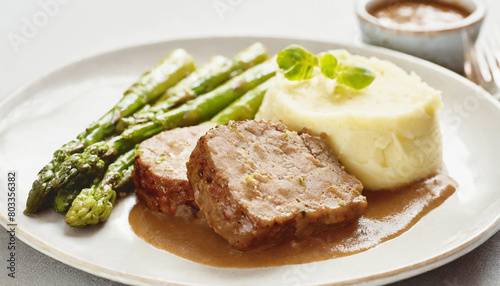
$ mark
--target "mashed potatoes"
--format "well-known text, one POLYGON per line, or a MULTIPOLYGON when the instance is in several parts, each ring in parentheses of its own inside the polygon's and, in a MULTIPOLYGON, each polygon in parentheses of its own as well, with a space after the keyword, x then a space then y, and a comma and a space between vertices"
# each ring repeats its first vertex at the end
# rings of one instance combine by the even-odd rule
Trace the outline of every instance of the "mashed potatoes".
POLYGON ((273 86, 269 88, 256 119, 267 119, 273 121, 282 121, 291 129, 299 130, 306 128, 318 134, 323 132, 328 135, 333 148, 349 172, 359 178, 367 189, 377 190, 393 188, 407 184, 431 174, 441 167, 442 158, 441 135, 436 111, 441 107, 440 92, 426 85, 416 74, 408 74, 392 63, 374 58, 367 58, 351 55, 345 51, 336 50, 330 52, 340 60, 352 60, 369 66, 377 76, 370 86, 360 91, 354 91, 337 85, 336 80, 327 79, 319 72, 311 79, 299 81, 288 81, 282 73, 278 73, 273 86))

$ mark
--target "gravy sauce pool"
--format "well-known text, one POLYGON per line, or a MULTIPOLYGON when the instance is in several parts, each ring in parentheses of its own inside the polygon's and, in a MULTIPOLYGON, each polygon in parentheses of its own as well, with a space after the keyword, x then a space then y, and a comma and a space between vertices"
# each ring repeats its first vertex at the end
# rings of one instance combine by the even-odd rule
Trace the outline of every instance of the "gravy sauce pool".
POLYGON ((409 229, 425 215, 440 205, 456 191, 456 181, 444 175, 439 174, 396 191, 378 192, 363 192, 367 198, 368 204, 363 216, 356 221, 342 227, 327 230, 319 234, 304 239, 300 241, 291 241, 263 250, 255 250, 243 253, 233 250, 226 241, 216 234, 207 224, 203 218, 197 218, 190 221, 184 218, 169 217, 149 210, 140 203, 135 204, 129 216, 129 222, 134 232, 145 241, 156 247, 192 261, 213 266, 245 268, 273 266, 313 262, 355 254, 369 249, 400 235, 409 229))
POLYGON ((431 1, 418 0, 414 1, 404 1, 390 2, 387 4, 374 7, 369 13, 378 18, 382 25, 393 26, 405 29, 416 30, 431 28, 441 25, 455 22, 463 19, 470 15, 470 12, 459 6, 431 1))

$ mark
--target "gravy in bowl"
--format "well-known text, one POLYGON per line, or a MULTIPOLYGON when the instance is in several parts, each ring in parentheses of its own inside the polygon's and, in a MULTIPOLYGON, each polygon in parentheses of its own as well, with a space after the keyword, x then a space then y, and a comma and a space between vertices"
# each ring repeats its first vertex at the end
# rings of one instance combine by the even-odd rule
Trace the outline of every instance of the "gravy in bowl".
POLYGON ((426 30, 426 29, 444 25, 462 20, 472 13, 463 7, 453 4, 444 2, 420 0, 412 1, 404 0, 402 1, 389 1, 375 6, 368 12, 380 20, 382 25, 396 27, 403 29, 414 30, 426 30))

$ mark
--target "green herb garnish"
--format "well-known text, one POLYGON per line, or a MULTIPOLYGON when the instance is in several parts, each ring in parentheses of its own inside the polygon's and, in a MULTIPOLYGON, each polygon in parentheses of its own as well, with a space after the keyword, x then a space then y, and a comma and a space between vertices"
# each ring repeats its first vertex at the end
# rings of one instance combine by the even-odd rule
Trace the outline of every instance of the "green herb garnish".
POLYGON ((298 178, 300 184, 305 187, 306 185, 306 184, 302 177, 300 175, 298 178))
POLYGON ((374 72, 367 67, 361 64, 349 61, 345 61, 339 62, 336 57, 330 54, 324 54, 320 59, 315 55, 298 45, 291 45, 278 53, 277 58, 278 65, 284 72, 284 76, 289 80, 296 81, 308 79, 314 77, 314 67, 320 67, 322 74, 328 78, 333 79, 337 78, 337 84, 356 90, 360 90, 371 84, 375 78, 374 72))
POLYGON ((231 128, 241 137, 244 138, 244 137, 237 128, 238 127, 234 124, 231 124, 231 128))
POLYGON ((327 77, 331 79, 333 79, 338 76, 337 75, 336 68, 338 64, 336 57, 330 54, 326 54, 322 56, 320 61, 321 65, 321 72, 327 77))
POLYGON ((338 65, 336 69, 337 73, 337 81, 338 83, 356 90, 360 90, 368 86, 374 80, 375 76, 373 72, 369 69, 362 65, 357 63, 348 63, 343 62, 338 65))
POLYGON ((245 177, 245 181, 247 182, 251 180, 255 180, 255 176, 258 174, 254 173, 245 177))
POLYGON ((285 77, 290 80, 301 80, 310 78, 314 76, 313 72, 313 68, 318 65, 318 58, 313 54, 301 47, 296 45, 292 45, 278 53, 277 58, 277 62, 280 68, 284 70, 285 77))

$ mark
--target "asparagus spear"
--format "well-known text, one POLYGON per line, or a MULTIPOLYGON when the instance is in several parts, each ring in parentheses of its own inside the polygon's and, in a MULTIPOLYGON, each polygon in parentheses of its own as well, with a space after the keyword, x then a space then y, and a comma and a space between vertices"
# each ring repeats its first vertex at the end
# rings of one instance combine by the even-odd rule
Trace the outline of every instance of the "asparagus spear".
POLYGON ((241 73, 251 67, 262 62, 267 59, 267 49, 260 43, 255 43, 240 52, 231 59, 226 58, 221 56, 215 57, 206 65, 200 68, 181 81, 179 84, 166 91, 162 97, 152 106, 147 106, 133 116, 122 119, 122 127, 133 125, 150 121, 156 116, 180 104, 212 90, 225 81, 241 73))
POLYGON ((212 90, 230 78, 235 76, 252 67, 265 61, 268 57, 266 48, 260 43, 254 43, 254 44, 246 48, 234 56, 232 60, 226 60, 223 64, 219 71, 217 66, 213 69, 202 70, 198 78, 195 75, 186 77, 186 86, 178 85, 167 91, 164 95, 168 100, 166 101, 161 100, 153 105, 150 111, 155 112, 162 111, 166 111, 174 105, 178 105, 180 102, 184 102, 212 90))
POLYGON ((161 98, 157 100, 153 106, 149 105, 144 106, 141 110, 131 116, 122 118, 118 124, 117 129, 119 133, 123 132, 127 127, 147 122, 153 120, 155 115, 174 107, 199 95, 213 90, 213 85, 221 83, 229 78, 234 65, 231 59, 221 56, 215 56, 209 62, 198 69, 185 78, 176 85, 165 92, 161 98))
POLYGON ((247 119, 253 119, 259 108, 262 103, 265 94, 267 90, 271 84, 273 80, 272 79, 265 82, 248 92, 219 113, 210 120, 212 122, 218 125, 225 125, 231 120, 239 121, 247 119))
POLYGON ((82 227, 88 225, 92 225, 107 220, 110 215, 117 195, 115 190, 125 183, 125 181, 130 180, 133 171, 135 147, 133 149, 120 156, 115 162, 110 165, 102 181, 82 190, 72 203, 71 207, 66 215, 66 221, 70 226, 77 227, 82 227))
MULTIPOLYGON (((134 157, 133 149, 123 155, 122 155, 114 162, 110 164, 101 183, 112 184, 114 190, 124 190, 129 184, 132 178, 134 157)), ((90 185, 100 182, 91 175, 89 176, 83 176, 78 184, 67 184, 65 188, 59 189, 54 202, 54 209, 58 212, 65 212, 69 209, 73 202, 80 192, 83 189, 90 185)), ((94 160, 98 160, 98 164, 96 172, 96 177, 98 178, 102 177, 105 162, 103 160, 99 160, 97 156, 93 156, 94 160)), ((82 154, 78 154, 74 157, 77 157, 82 154)), ((85 171, 84 174, 88 174, 85 171)))
MULTIPOLYGON (((159 98, 167 89, 173 86, 190 73, 195 70, 194 59, 184 49, 177 49, 172 52, 163 59, 159 64, 149 71, 144 74, 135 84, 126 91, 123 98, 105 115, 97 121, 97 127, 88 134, 88 128, 84 134, 87 134, 85 138, 87 145, 95 143, 103 139, 107 135, 111 134, 113 131, 106 131, 114 128, 119 119, 131 115, 143 107, 148 103, 152 102, 159 98)), ((83 137, 81 133, 78 138, 83 137)))
POLYGON ((85 147, 101 140, 106 136, 114 132, 115 125, 119 119, 132 114, 142 107, 147 103, 152 101, 159 97, 166 89, 172 86, 192 71, 194 70, 194 63, 193 58, 182 49, 178 49, 168 55, 156 66, 148 72, 141 76, 135 84, 125 92, 123 98, 108 112, 96 122, 92 124, 84 131, 78 135, 76 140, 71 141, 55 151, 51 162, 42 168, 33 184, 27 200, 26 207, 24 213, 33 213, 42 208, 49 207, 55 195, 53 191, 55 187, 52 180, 56 179, 56 173, 63 161, 69 156, 75 153, 81 152, 85 147))
MULTIPOLYGON (((252 68, 237 76, 210 92, 200 96, 178 107, 156 117, 154 121, 134 126, 126 130, 120 135, 114 137, 106 142, 102 141, 89 146, 80 156, 70 156, 61 164, 61 168, 55 173, 51 186, 55 189, 74 189, 74 186, 79 186, 86 182, 99 178, 101 164, 107 165, 120 155, 126 152, 142 141, 164 130, 178 127, 195 125, 209 119, 245 93, 274 76, 276 68, 274 61, 269 60, 252 68), (81 163, 82 157, 87 159, 86 164, 81 163), (80 172, 81 165, 85 165, 80 172)), ((63 198, 56 201, 67 201, 63 198)), ((63 206, 55 206, 57 210, 63 206)))
POLYGON ((212 90, 219 84, 228 79, 232 71, 233 63, 231 59, 221 56, 214 56, 209 62, 196 70, 173 87, 167 90, 153 105, 147 105, 130 117, 122 118, 120 124, 120 128, 124 129, 130 125, 146 122, 153 118, 155 113, 164 110, 166 110, 187 100, 191 99, 200 94, 208 92, 212 90))
MULTIPOLYGON (((131 180, 133 169, 135 148, 118 158, 109 168, 101 182, 93 185, 89 188, 85 189, 77 196, 66 215, 66 221, 70 226, 77 227, 82 227, 95 224, 106 221, 110 216, 116 196, 116 190, 120 183, 125 184, 127 180, 131 180)), ((260 105, 271 80, 265 82, 249 91, 220 112, 212 118, 211 122, 215 124, 226 124, 231 120, 236 120, 253 119, 260 105)))

